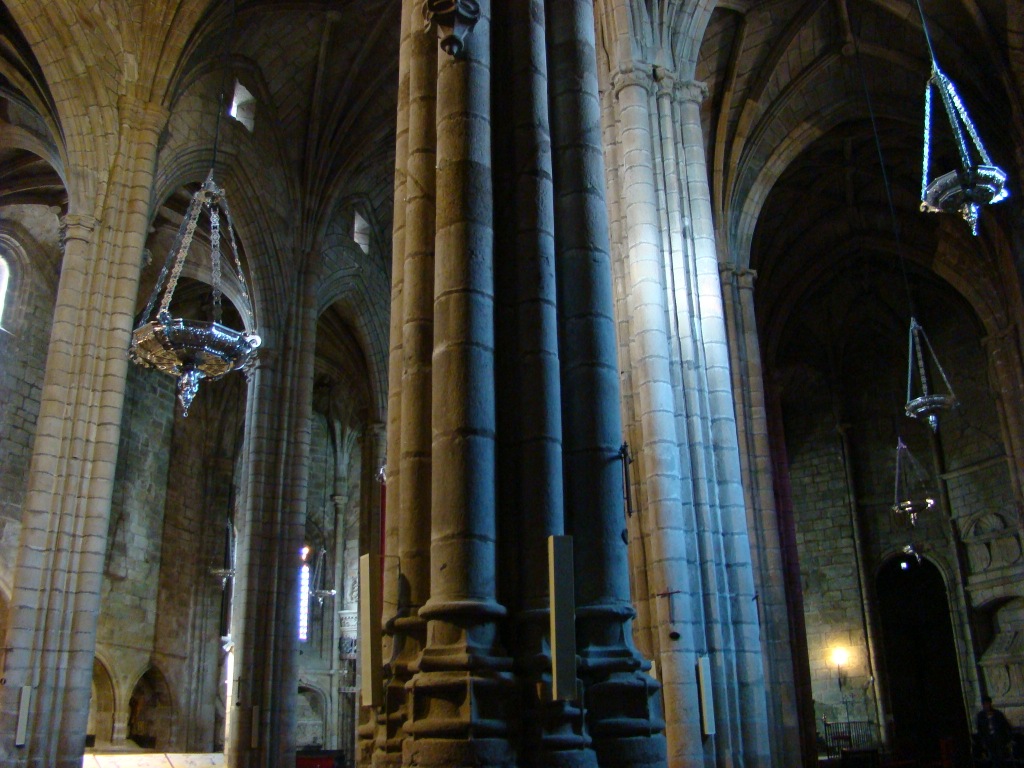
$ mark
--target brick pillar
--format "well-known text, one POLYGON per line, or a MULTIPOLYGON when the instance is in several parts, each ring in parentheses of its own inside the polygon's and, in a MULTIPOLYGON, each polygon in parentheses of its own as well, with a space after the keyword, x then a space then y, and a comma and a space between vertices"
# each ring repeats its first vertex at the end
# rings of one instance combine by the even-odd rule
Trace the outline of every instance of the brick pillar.
POLYGON ((1009 475, 1018 509, 1024 511, 1024 404, 1024 374, 1022 368, 1020 331, 1016 325, 1011 325, 983 338, 983 345, 989 364, 989 374, 995 396, 1003 434, 1003 443, 1006 447, 1009 475))
MULTIPOLYGON (((46 768, 80 768, 86 733, 106 543, 128 361, 127 355, 146 235, 158 138, 167 117, 163 107, 124 99, 117 110, 120 119, 100 220, 74 209, 65 217, 66 237, 19 544, 5 646, 4 685, 0 694, 0 765, 46 768), (26 746, 13 746, 23 686, 31 689, 26 746)), ((95 170, 70 168, 68 178, 94 178, 95 170)), ((89 198, 82 205, 92 211, 98 202, 89 198)))

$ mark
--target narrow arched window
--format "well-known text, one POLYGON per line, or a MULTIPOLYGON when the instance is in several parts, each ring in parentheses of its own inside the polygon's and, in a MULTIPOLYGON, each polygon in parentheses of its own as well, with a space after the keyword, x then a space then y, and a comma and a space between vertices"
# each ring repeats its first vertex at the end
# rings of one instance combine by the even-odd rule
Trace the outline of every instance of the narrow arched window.
POLYGON ((368 221, 357 211, 354 212, 353 235, 353 239, 364 253, 368 253, 370 245, 370 226, 368 221))
POLYGON ((309 619, 310 575, 310 568, 307 559, 310 550, 309 546, 304 546, 301 551, 302 563, 299 576, 299 600, 298 629, 298 639, 303 642, 308 640, 309 619))
POLYGON ((3 327, 3 318, 9 280, 9 268, 5 259, 0 255, 0 327, 3 327))

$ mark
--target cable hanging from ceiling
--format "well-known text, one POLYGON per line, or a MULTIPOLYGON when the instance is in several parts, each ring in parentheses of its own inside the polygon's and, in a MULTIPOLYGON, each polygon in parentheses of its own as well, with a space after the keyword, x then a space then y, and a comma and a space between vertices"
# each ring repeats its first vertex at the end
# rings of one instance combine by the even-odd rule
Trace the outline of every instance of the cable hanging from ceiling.
POLYGON ((963 102, 952 81, 939 68, 921 1, 916 0, 931 64, 931 72, 925 87, 925 98, 921 198, 921 212, 958 212, 969 225, 973 235, 977 236, 981 206, 1000 202, 1008 197, 1006 172, 993 163, 963 102), (950 125, 959 156, 960 168, 948 172, 929 181, 932 139, 932 120, 933 88, 938 94, 950 125))
POLYGON ((232 48, 236 22, 235 4, 232 0, 227 44, 224 51, 223 74, 216 118, 211 166, 204 182, 192 197, 168 255, 137 326, 133 332, 129 353, 130 360, 142 366, 154 368, 177 379, 177 392, 185 417, 203 379, 216 380, 234 371, 250 371, 256 363, 256 351, 261 344, 239 256, 234 224, 224 189, 217 184, 214 177, 217 162, 222 114, 225 110, 225 99, 229 70, 228 57, 232 48), (213 321, 172 316, 171 303, 197 230, 200 217, 204 212, 209 221, 210 243, 210 268, 213 312, 213 321), (222 324, 222 238, 226 234, 231 267, 237 285, 235 304, 246 330, 239 331, 222 324))
POLYGON ((934 432, 939 428, 939 412, 957 407, 959 401, 922 325, 918 322, 908 276, 902 240, 880 138, 877 120, 860 55, 859 45, 855 47, 861 81, 870 119, 893 231, 909 315, 907 381, 905 412, 908 417, 926 420, 934 432), (938 389, 932 384, 939 380, 945 389, 938 389))
MULTIPOLYGON (((949 381, 922 326, 917 319, 904 254, 904 250, 876 118, 859 47, 855 42, 855 52, 883 182, 900 268, 909 316, 907 379, 906 401, 904 411, 906 416, 927 421, 933 432, 937 432, 939 425, 939 412, 955 407, 958 403, 949 381), (944 386, 946 391, 936 391, 931 384, 937 377, 944 386)), ((912 539, 919 516, 934 506, 934 495, 928 491, 927 474, 898 433, 895 461, 894 499, 890 509, 895 527, 908 532, 911 542, 904 547, 904 553, 921 557, 912 539)))

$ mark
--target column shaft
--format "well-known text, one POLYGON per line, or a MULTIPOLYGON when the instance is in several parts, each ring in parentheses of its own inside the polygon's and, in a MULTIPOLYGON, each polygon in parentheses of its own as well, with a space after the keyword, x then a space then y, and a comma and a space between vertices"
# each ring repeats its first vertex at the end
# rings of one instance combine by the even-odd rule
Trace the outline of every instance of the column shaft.
POLYGON ((295 278, 296 296, 288 316, 275 323, 264 323, 265 352, 250 383, 243 460, 248 469, 241 500, 231 634, 235 642, 234 679, 230 687, 226 752, 228 768, 276 768, 294 761, 295 709, 297 690, 297 633, 299 551, 305 536, 305 518, 310 442, 315 343, 317 274, 312 259, 295 257, 307 265, 295 278))
MULTIPOLYGON (((106 543, 128 363, 127 354, 147 228, 158 139, 167 113, 159 106, 124 100, 121 105, 118 141, 108 173, 104 201, 87 201, 102 211, 100 220, 73 211, 66 217, 67 233, 19 543, 7 635, 0 709, 0 764, 44 768, 80 767, 87 724, 106 543), (31 689, 26 746, 14 747, 22 687, 31 689)), ((68 178, 92 178, 92 170, 73 169, 68 178)))
POLYGON ((529 764, 580 768, 597 765, 583 730, 583 712, 574 703, 550 701, 551 671, 547 537, 564 533, 561 400, 559 364, 553 204, 546 39, 543 0, 528 0, 508 7, 509 29, 505 42, 511 58, 514 85, 505 99, 503 114, 511 114, 512 176, 507 194, 514 203, 515 219, 507 223, 511 248, 497 257, 506 264, 501 285, 510 285, 502 304, 508 307, 509 325, 502 380, 515 382, 501 390, 507 396, 504 405, 508 461, 504 462, 512 502, 500 508, 508 534, 504 561, 516 570, 515 654, 524 700, 523 749, 529 764))
POLYGON ((493 233, 493 196, 491 170, 490 3, 479 2, 480 15, 457 57, 439 53, 437 76, 437 115, 436 212, 432 394, 430 598, 419 612, 427 621, 427 643, 419 662, 419 671, 409 683, 410 713, 402 764, 432 766, 467 765, 505 765, 514 761, 509 742, 510 662, 499 645, 497 621, 506 611, 496 600, 496 552, 493 233))
POLYGON ((686 608, 693 594, 689 576, 682 509, 685 498, 681 487, 680 456, 675 420, 676 404, 670 367, 670 345, 658 197, 654 171, 654 148, 651 133, 650 92, 653 82, 649 72, 635 69, 615 73, 612 81, 617 96, 623 185, 621 192, 626 203, 627 281, 627 306, 633 335, 631 368, 641 430, 640 459, 646 498, 641 524, 646 531, 644 556, 650 591, 654 594, 659 653, 666 703, 675 716, 667 722, 666 734, 672 761, 694 764, 702 760, 698 691, 692 673, 697 660, 696 638, 700 633, 698 617, 686 608))
POLYGON ((665 755, 656 685, 641 668, 646 665, 632 645, 629 625, 634 613, 630 603, 621 466, 617 457, 622 438, 607 212, 603 193, 604 179, 592 2, 552 2, 547 4, 548 43, 554 162, 558 295, 559 307, 567 532, 575 536, 578 646, 582 662, 581 674, 587 687, 588 722, 601 766, 664 764, 665 755))

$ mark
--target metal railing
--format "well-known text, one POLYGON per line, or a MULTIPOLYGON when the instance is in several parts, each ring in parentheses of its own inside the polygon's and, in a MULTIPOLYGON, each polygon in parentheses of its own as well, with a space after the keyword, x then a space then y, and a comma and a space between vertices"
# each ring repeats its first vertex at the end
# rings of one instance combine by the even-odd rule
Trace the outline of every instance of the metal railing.
POLYGON ((879 746, 879 741, 877 725, 869 721, 843 721, 831 722, 823 720, 825 744, 828 757, 840 757, 843 750, 860 749, 866 749, 879 746))

